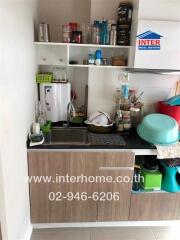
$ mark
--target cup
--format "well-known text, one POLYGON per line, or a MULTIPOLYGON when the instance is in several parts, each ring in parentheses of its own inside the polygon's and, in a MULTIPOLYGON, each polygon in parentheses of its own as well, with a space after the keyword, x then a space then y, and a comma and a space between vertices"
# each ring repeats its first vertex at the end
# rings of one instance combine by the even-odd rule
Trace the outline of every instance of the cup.
POLYGON ((32 133, 38 135, 40 134, 40 124, 38 123, 33 123, 32 128, 32 133))

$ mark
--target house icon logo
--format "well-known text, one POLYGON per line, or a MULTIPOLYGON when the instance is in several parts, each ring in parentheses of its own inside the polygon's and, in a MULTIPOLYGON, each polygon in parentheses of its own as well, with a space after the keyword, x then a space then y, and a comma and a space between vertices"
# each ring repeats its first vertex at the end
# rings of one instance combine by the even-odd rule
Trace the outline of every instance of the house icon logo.
POLYGON ((149 30, 149 31, 143 33, 137 36, 138 40, 137 41, 138 49, 141 50, 160 50, 161 48, 161 38, 164 37, 156 33, 149 30))

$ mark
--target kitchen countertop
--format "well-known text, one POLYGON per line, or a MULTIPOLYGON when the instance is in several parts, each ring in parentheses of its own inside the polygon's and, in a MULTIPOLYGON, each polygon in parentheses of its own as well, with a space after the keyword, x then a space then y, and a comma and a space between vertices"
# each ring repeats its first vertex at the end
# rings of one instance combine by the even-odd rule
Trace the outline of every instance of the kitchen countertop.
POLYGON ((90 150, 115 150, 122 150, 120 151, 127 150, 132 150, 134 151, 136 155, 156 155, 156 150, 155 146, 144 141, 138 136, 135 130, 132 130, 128 133, 130 134, 126 134, 122 135, 126 143, 126 146, 112 146, 114 145, 108 146, 104 146, 84 145, 67 145, 56 145, 50 144, 48 145, 46 144, 33 147, 27 147, 28 149, 28 151, 49 151, 68 150, 78 150, 80 149, 85 151, 90 150))

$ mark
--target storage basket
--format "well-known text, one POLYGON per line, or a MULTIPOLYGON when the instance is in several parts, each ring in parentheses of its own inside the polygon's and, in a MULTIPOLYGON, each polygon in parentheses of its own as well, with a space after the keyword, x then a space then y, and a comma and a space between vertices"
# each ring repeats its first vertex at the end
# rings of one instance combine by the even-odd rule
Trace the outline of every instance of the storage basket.
POLYGON ((53 79, 53 74, 51 73, 38 73, 36 76, 36 82, 39 83, 51 83, 53 79))

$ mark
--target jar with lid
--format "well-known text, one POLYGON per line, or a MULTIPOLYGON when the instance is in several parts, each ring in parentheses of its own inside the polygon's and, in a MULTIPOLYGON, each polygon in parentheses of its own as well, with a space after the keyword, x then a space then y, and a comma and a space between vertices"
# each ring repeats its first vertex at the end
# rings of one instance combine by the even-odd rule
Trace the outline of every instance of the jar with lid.
POLYGON ((71 35, 71 43, 75 43, 79 44, 82 43, 82 31, 73 31, 71 35))
POLYGON ((140 122, 141 120, 141 110, 138 108, 134 108, 134 107, 130 109, 131 117, 131 121, 132 127, 136 128, 140 122))
POLYGON ((127 25, 131 24, 132 20, 132 15, 133 7, 131 3, 129 2, 121 2, 119 5, 117 12, 118 10, 118 24, 129 24, 127 25))
POLYGON ((123 45, 127 46, 130 45, 130 41, 131 27, 130 25, 119 25, 118 23, 117 30, 117 45, 123 45))
POLYGON ((65 43, 70 43, 71 31, 69 24, 65 24, 63 25, 62 26, 62 41, 65 43))

